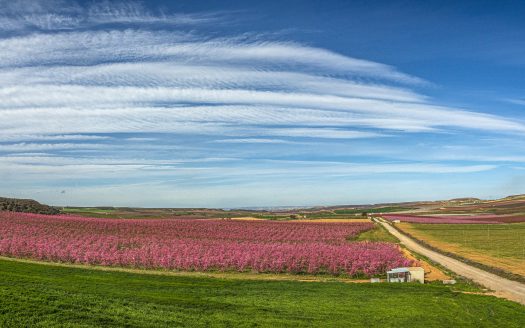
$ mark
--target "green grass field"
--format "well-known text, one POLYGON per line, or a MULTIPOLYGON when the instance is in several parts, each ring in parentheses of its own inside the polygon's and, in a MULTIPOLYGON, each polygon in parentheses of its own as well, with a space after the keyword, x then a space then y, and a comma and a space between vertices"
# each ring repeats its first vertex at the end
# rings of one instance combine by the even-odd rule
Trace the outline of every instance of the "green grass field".
POLYGON ((380 225, 376 223, 375 228, 361 233, 356 237, 350 240, 357 241, 363 241, 384 242, 390 242, 397 243, 400 241, 396 237, 389 233, 385 228, 380 225))
POLYGON ((525 275, 525 223, 499 224, 421 224, 399 223, 397 227, 414 237, 442 251, 450 253, 472 262, 486 266, 488 270, 495 269, 493 272, 518 281, 524 281, 525 275))
POLYGON ((333 282, 268 281, 256 280, 223 279, 185 276, 167 276, 64 267, 0 260, 0 327, 89 327, 93 326, 116 327, 173 327, 177 326, 200 327, 409 327, 417 326, 432 327, 522 327, 525 320, 524 307, 516 303, 488 296, 457 293, 445 286, 403 284, 349 284, 333 282))
POLYGON ((413 228, 426 234, 435 239, 460 245, 464 247, 475 249, 482 251, 497 257, 503 257, 515 259, 525 259, 525 223, 514 223, 512 224, 416 224, 412 224, 413 228))

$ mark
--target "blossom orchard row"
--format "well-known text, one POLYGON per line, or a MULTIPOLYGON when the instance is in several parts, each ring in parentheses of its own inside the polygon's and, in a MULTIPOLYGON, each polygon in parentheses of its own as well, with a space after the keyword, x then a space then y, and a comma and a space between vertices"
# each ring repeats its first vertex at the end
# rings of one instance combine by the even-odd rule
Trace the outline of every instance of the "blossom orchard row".
POLYGON ((373 227, 372 223, 326 223, 214 220, 135 220, 101 219, 66 216, 51 216, 4 212, 0 212, 0 255, 51 261, 98 265, 197 271, 215 270, 226 271, 247 271, 281 273, 321 273, 357 275, 374 275, 396 266, 410 265, 410 261, 403 257, 396 245, 389 243, 347 242, 346 238, 356 235, 373 227))

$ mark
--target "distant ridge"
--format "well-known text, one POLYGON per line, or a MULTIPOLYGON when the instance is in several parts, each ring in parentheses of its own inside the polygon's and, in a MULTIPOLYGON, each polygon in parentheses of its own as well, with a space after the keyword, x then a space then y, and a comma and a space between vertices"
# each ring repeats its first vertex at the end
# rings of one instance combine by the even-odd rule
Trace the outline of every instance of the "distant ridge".
POLYGON ((322 206, 268 206, 232 208, 193 208, 189 207, 179 208, 171 208, 167 207, 159 208, 124 207, 102 206, 78 207, 73 206, 59 207, 54 207, 43 204, 31 199, 21 199, 0 197, 0 211, 7 211, 46 214, 56 214, 64 212, 85 213, 87 209, 105 210, 104 217, 114 212, 125 211, 131 214, 146 211, 166 211, 166 215, 173 215, 177 212, 188 212, 184 215, 196 214, 208 216, 213 213, 220 216, 228 215, 235 211, 237 215, 250 215, 254 213, 265 214, 279 214, 286 215, 300 212, 304 214, 312 213, 339 214, 358 214, 366 212, 413 212, 432 211, 436 214, 449 211, 461 213, 480 213, 485 212, 495 214, 525 213, 525 194, 516 194, 497 199, 482 199, 471 197, 466 197, 443 200, 412 201, 368 204, 354 204, 322 206), (69 212, 63 209, 68 208, 69 212))
POLYGON ((502 199, 508 199, 512 200, 521 199, 525 199, 525 194, 518 194, 516 195, 511 195, 504 198, 502 199))
POLYGON ((451 202, 478 202, 482 201, 482 200, 478 198, 466 197, 464 198, 456 198, 448 200, 451 202))
POLYGON ((24 212, 26 213, 49 214, 58 214, 61 212, 56 208, 42 204, 34 200, 30 199, 22 199, 8 198, 0 197, 0 211, 24 212))

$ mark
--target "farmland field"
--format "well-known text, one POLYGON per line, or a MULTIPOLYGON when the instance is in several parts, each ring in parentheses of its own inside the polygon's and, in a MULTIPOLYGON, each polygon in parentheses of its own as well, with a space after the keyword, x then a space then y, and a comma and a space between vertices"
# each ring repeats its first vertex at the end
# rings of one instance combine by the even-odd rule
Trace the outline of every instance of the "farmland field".
POLYGON ((502 269, 525 277, 525 223, 499 224, 437 224, 403 223, 396 224, 396 227, 429 244, 440 249, 483 264, 502 269))
POLYGON ((438 216, 409 215, 403 214, 397 215, 398 214, 389 214, 381 216, 389 221, 393 221, 397 220, 403 222, 437 224, 492 224, 525 222, 525 215, 492 215, 488 214, 478 215, 436 215, 438 216))
POLYGON ((374 241, 387 242, 398 243, 399 241, 396 237, 390 234, 386 229, 379 225, 377 225, 372 229, 368 230, 361 233, 352 240, 359 241, 374 241))
POLYGON ((224 279, 184 276, 169 276, 105 271, 0 260, 0 327, 58 327, 66 325, 70 327, 91 326, 118 327, 126 326, 143 327, 172 327, 176 326, 195 327, 290 327, 306 326, 355 327, 408 327, 418 325, 429 327, 522 327, 525 317, 522 305, 494 297, 453 292, 449 287, 440 285, 384 284, 350 284, 334 282, 264 281, 224 279))
POLYGON ((368 208, 346 209, 337 209, 333 211, 336 214, 344 214, 349 215, 347 214, 376 213, 380 213, 395 212, 411 210, 413 208, 399 207, 378 207, 376 208, 368 208))
POLYGON ((405 258, 396 244, 385 242, 351 242, 347 240, 375 227, 371 222, 344 223, 286 222, 227 220, 155 219, 141 220, 87 218, 75 216, 50 216, 18 213, 0 212, 0 255, 49 261, 97 265, 192 271, 247 271, 277 273, 327 274, 353 276, 369 276, 383 274, 386 270, 394 267, 410 265, 411 261, 405 258))

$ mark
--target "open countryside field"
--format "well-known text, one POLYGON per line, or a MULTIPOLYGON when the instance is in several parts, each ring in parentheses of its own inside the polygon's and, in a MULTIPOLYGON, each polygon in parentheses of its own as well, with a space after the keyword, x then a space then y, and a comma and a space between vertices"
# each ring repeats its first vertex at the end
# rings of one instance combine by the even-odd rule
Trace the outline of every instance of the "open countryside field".
POLYGON ((525 215, 492 215, 490 214, 474 215, 457 214, 451 215, 409 215, 405 214, 397 215, 388 214, 381 217, 390 221, 395 221, 415 223, 442 224, 493 224, 508 223, 525 222, 525 215))
MULTIPOLYGON (((0 327, 15 327, 36 325, 54 327, 65 321, 71 326, 131 326, 152 327, 175 326, 289 326, 412 326, 414 321, 429 327, 521 327, 525 319, 522 305, 490 296, 470 294, 483 292, 479 287, 398 246, 399 241, 382 226, 361 215, 326 215, 326 210, 304 214, 301 210, 280 213, 265 220, 260 212, 195 209, 76 208, 65 215, 43 215, 24 213, 0 212, 0 254, 11 259, 0 259, 0 273, 4 279, 0 282, 0 327), (422 266, 425 270, 426 285, 369 284, 368 276, 385 278, 386 269, 407 265, 422 266), (440 282, 444 279, 458 279, 458 285, 446 286, 440 282)), ((472 232, 488 227, 498 237, 505 227, 519 227, 500 222, 517 214, 495 215, 490 213, 471 215, 440 214, 440 218, 410 213, 391 213, 383 216, 400 217, 441 224, 412 224, 405 222, 395 226, 447 228, 453 238, 455 229, 464 227, 472 232)), ((523 258, 516 257, 517 240, 511 239, 499 246, 506 254, 489 255, 492 262, 498 260, 517 267, 523 258)), ((489 252, 472 248, 478 256, 489 252)), ((452 245, 453 239, 440 242, 452 245)), ((479 245, 484 242, 480 233, 479 245)), ((470 249, 459 245, 460 250, 470 249)), ((436 230, 436 236, 444 233, 436 230)))
POLYGON ((330 326, 360 327, 365 326, 411 326, 414 321, 429 327, 520 327, 525 319, 522 305, 489 296, 471 294, 481 292, 477 287, 461 280, 456 286, 444 286, 440 280, 454 278, 446 275, 438 268, 418 260, 405 249, 398 248, 397 239, 371 220, 360 218, 274 220, 230 219, 207 217, 187 213, 183 216, 150 217, 126 219, 83 217, 78 215, 44 215, 24 213, 0 212, 0 254, 12 259, 0 259, 0 327, 30 326, 55 327, 67 322, 69 326, 139 326, 143 327, 184 326, 259 326, 263 327, 330 326), (370 276, 383 277, 388 268, 411 265, 424 266, 428 280, 438 280, 425 285, 407 284, 371 284, 363 279, 370 276), (46 262, 27 262, 19 258, 46 262))
POLYGON ((126 326, 159 327, 187 326, 194 327, 294 327, 303 326, 318 327, 322 326, 339 327, 409 327, 415 324, 427 327, 522 327, 525 317, 522 305, 488 296, 458 293, 453 291, 447 286, 400 284, 349 284, 333 282, 264 281, 222 279, 199 277, 178 277, 62 267, 39 264, 0 260, 0 327, 25 327, 29 326, 52 327, 63 326, 66 322, 68 327, 93 326, 118 327, 126 326))
POLYGON ((67 213, 90 217, 111 218, 171 218, 175 217, 184 218, 240 218, 251 217, 260 219, 281 220, 316 219, 357 219, 362 218, 364 213, 375 215, 381 213, 393 213, 388 215, 418 216, 431 217, 437 216, 453 218, 459 215, 471 220, 478 215, 483 221, 487 221, 510 222, 525 221, 525 195, 517 195, 494 200, 483 200, 475 198, 454 199, 450 200, 382 204, 364 205, 346 205, 305 209, 291 209, 283 210, 267 209, 263 210, 235 209, 228 210, 218 209, 186 208, 145 208, 123 207, 64 207, 60 209, 63 213, 67 213))
POLYGON ((336 214, 341 214, 346 215, 350 214, 375 213, 381 213, 396 212, 405 211, 413 209, 414 208, 406 207, 375 207, 377 208, 371 207, 373 208, 342 209, 337 209, 333 211, 336 214))
POLYGON ((23 213, 0 212, 0 255, 58 262, 171 270, 198 271, 252 271, 256 272, 324 274, 366 277, 381 274, 391 268, 410 265, 412 261, 405 258, 396 244, 386 242, 348 241, 363 232, 373 229, 375 224, 368 222, 349 223, 249 221, 225 220, 155 219, 141 220, 87 218, 63 215, 51 216, 23 213))
POLYGON ((447 201, 438 202, 433 204, 432 203, 421 207, 422 212, 428 214, 451 215, 449 214, 478 215, 486 214, 493 215, 508 215, 513 216, 518 215, 525 216, 525 195, 515 195, 499 199, 489 200, 483 200, 475 198, 460 199, 447 201))
POLYGON ((345 205, 330 207, 322 207, 307 209, 300 208, 283 210, 269 209, 232 209, 228 210, 218 209, 188 208, 145 208, 123 207, 64 207, 59 209, 64 213, 74 214, 88 217, 111 218, 175 218, 252 218, 283 221, 290 220, 339 220, 362 219, 364 214, 373 215, 385 214, 385 216, 426 217, 439 217, 451 219, 465 219, 472 220, 478 216, 482 221, 515 222, 525 221, 525 195, 517 195, 495 200, 484 200, 471 198, 448 200, 366 205, 345 205))
POLYGON ((444 251, 452 253, 473 261, 510 272, 525 277, 525 223, 499 224, 434 224, 412 223, 401 222, 394 225, 414 237, 444 251))
POLYGON ((400 241, 396 237, 392 235, 381 226, 376 224, 373 229, 362 232, 358 235, 354 237, 350 237, 350 240, 361 241, 369 241, 388 242, 397 243, 400 241))
POLYGON ((156 208, 141 208, 119 207, 61 207, 61 212, 65 214, 71 214, 88 217, 109 218, 123 218, 130 219, 143 218, 141 219, 154 218, 158 219, 175 217, 182 218, 214 218, 227 217, 246 216, 246 213, 233 211, 225 213, 225 211, 212 209, 184 209, 156 208))
POLYGON ((309 0, 0 0, 0 328, 210 327, 331 328, 525 328, 525 1, 309 0))

